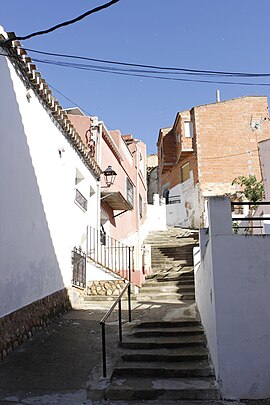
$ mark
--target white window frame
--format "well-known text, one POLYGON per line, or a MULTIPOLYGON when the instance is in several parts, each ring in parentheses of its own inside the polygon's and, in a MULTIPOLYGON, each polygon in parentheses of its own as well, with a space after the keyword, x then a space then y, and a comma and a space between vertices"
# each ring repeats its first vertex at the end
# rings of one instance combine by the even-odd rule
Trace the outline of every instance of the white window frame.
POLYGON ((194 133, 193 129, 193 125, 192 121, 184 121, 184 130, 185 138, 193 138, 194 133))

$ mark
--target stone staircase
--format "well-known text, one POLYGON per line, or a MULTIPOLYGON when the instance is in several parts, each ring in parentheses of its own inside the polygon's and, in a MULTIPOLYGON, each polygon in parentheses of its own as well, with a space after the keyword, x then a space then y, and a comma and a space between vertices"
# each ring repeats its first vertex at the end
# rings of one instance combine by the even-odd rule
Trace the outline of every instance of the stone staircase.
POLYGON ((163 401, 196 400, 211 401, 219 399, 219 393, 206 346, 206 340, 194 299, 194 277, 192 264, 192 249, 197 243, 198 233, 179 229, 170 229, 166 232, 160 232, 149 236, 146 243, 152 243, 152 255, 153 273, 148 277, 137 298, 138 310, 134 309, 137 319, 124 327, 123 340, 120 344, 118 360, 115 365, 109 385, 105 393, 105 399, 116 401, 163 401))

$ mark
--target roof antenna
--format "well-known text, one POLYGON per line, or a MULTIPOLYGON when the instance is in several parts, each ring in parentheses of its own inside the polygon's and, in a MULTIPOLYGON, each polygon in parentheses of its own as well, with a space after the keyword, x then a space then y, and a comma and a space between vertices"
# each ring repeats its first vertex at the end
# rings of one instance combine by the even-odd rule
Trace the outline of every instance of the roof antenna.
POLYGON ((216 90, 216 102, 220 102, 220 90, 216 90))

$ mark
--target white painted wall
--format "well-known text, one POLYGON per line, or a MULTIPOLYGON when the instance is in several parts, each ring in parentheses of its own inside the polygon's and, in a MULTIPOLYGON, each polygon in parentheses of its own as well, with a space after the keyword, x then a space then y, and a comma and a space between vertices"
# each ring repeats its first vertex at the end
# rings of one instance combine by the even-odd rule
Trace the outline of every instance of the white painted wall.
POLYGON ((0 231, 0 274, 1 278, 0 289, 0 317, 71 284, 71 251, 74 246, 84 246, 86 235, 86 224, 96 227, 97 207, 96 194, 90 197, 90 185, 95 192, 97 188, 96 180, 85 166, 76 152, 62 134, 32 91, 29 103, 26 97, 26 88, 10 63, 3 56, 0 60, 0 86, 1 90, 0 105, 0 169, 1 173, 0 180, 1 197, 0 202, 0 216, 1 220, 0 231), (76 167, 84 175, 83 191, 88 199, 88 209, 85 213, 74 203, 76 167), (64 150, 60 159, 58 149, 64 150))
POLYGON ((110 272, 106 270, 101 267, 97 267, 94 263, 91 263, 90 260, 87 264, 86 269, 86 275, 87 281, 96 281, 113 280, 117 280, 121 278, 112 272, 110 272))
POLYGON ((198 228, 200 225, 200 219, 201 211, 199 197, 199 190, 198 185, 194 185, 193 172, 194 171, 190 171, 190 178, 183 183, 181 183, 170 189, 170 197, 180 196, 181 203, 171 204, 166 205, 167 226, 173 226, 177 225, 186 228, 198 228))
POLYGON ((270 252, 269 248, 270 240, 270 235, 258 236, 232 235, 230 203, 229 198, 209 198, 209 240, 201 257, 201 261, 195 272, 195 278, 196 300, 206 334, 210 353, 223 397, 227 399, 248 398, 269 398, 270 394, 270 318, 269 314, 270 298, 270 252))
POLYGON ((165 230, 167 229, 166 220, 166 209, 165 200, 164 198, 160 198, 159 194, 154 194, 153 197, 153 204, 147 204, 147 212, 145 221, 141 228, 142 234, 142 238, 144 239, 147 235, 149 232, 157 230, 165 230))

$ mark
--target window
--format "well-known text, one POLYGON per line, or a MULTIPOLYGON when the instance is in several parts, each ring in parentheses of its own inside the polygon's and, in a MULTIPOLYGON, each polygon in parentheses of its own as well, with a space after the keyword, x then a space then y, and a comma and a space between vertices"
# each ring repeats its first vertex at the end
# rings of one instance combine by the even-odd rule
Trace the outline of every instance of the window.
POLYGON ((143 210, 142 203, 142 198, 140 194, 139 195, 139 216, 141 220, 142 216, 142 208, 143 210))
POLYGON ((77 185, 83 181, 84 179, 84 177, 78 169, 76 168, 75 183, 75 185, 77 185))
POLYGON ((127 186, 127 200, 133 207, 133 186, 129 179, 127 178, 126 184, 127 186))
POLYGON ((87 211, 87 206, 88 202, 87 200, 78 189, 75 189, 75 203, 81 207, 79 208, 81 208, 85 211, 87 211))
POLYGON ((181 183, 182 183, 190 178, 190 167, 189 162, 180 167, 180 179, 181 183))
POLYGON ((144 173, 144 166, 143 157, 141 153, 139 155, 139 168, 142 173, 144 173))
POLYGON ((76 169, 75 182, 76 187, 75 190, 75 200, 74 198, 75 203, 84 211, 87 211, 88 200, 87 199, 84 195, 87 195, 88 193, 88 188, 84 177, 78 169, 76 169))
POLYGON ((185 121, 184 124, 184 129, 185 137, 188 138, 193 138, 193 123, 190 121, 185 121))

